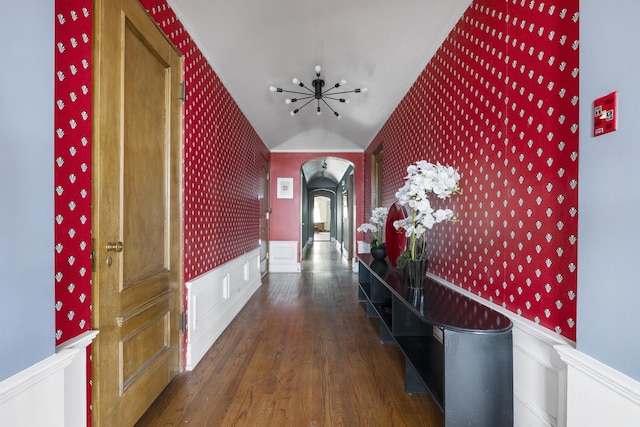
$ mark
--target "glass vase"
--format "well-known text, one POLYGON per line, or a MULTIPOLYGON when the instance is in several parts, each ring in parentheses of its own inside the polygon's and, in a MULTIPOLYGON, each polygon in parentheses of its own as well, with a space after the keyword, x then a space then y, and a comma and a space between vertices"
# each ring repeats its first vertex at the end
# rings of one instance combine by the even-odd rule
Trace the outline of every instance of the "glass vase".
POLYGON ((407 260, 404 268, 409 287, 415 289, 424 289, 424 281, 426 276, 426 272, 428 263, 427 259, 410 259, 407 260))

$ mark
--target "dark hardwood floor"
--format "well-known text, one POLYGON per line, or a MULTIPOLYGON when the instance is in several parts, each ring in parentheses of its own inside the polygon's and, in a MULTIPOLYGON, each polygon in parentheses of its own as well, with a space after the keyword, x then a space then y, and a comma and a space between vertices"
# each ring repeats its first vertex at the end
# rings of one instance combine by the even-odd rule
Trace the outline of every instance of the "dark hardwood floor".
POLYGON ((328 241, 316 241, 302 263, 303 273, 272 273, 192 372, 183 373, 176 377, 139 421, 137 426, 349 426, 415 426, 438 427, 443 425, 442 413, 429 395, 409 395, 404 392, 404 360, 397 346, 378 342, 378 321, 367 318, 362 305, 357 302, 357 276, 328 241))

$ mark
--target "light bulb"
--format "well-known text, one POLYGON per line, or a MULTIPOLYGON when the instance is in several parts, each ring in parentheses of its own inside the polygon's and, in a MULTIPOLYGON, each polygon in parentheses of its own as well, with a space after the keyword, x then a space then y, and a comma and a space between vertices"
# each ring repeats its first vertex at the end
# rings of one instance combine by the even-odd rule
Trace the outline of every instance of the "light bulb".
POLYGON ((341 115, 338 113, 336 112, 334 113, 338 120, 342 119, 341 118, 341 115))
POLYGON ((285 104, 290 104, 291 103, 291 99, 285 99, 285 104))
POLYGON ((290 114, 292 117, 295 116, 296 112, 297 114, 297 110, 294 110, 290 112, 290 114))
POLYGON ((346 81, 347 80, 343 79, 340 81, 340 85, 342 86, 346 85, 346 81))
POLYGON ((368 88, 367 87, 363 87, 362 89, 361 87, 361 92, 364 93, 368 92, 368 88))
POLYGON ((277 90, 277 88, 275 86, 271 85, 269 87, 269 91, 274 92, 278 91, 277 90))
POLYGON ((298 85, 300 82, 295 76, 292 80, 292 82, 294 85, 298 85))
POLYGON ((349 104, 351 102, 349 101, 351 100, 347 99, 346 98, 345 103, 349 104))
POLYGON ((315 68, 316 75, 317 74, 319 75, 321 72, 321 67, 320 65, 316 65, 315 68))

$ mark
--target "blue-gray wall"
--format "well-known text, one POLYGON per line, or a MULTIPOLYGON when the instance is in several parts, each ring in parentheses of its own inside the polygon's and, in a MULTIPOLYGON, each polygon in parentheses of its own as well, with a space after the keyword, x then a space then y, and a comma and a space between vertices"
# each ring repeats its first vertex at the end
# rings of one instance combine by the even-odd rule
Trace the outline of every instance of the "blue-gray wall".
POLYGON ((0 66, 0 337, 0 381, 38 362, 54 353, 54 272, 53 215, 54 191, 53 164, 54 58, 54 2, 50 0, 23 0, 4 2, 0 16, 0 38, 3 42, 0 66))
POLYGON ((638 22, 640 3, 635 0, 582 0, 580 4, 580 114, 578 278, 577 315, 577 349, 640 381, 640 256, 640 117, 640 26, 638 22), (593 100, 616 90, 619 100, 619 131, 593 138, 593 100))

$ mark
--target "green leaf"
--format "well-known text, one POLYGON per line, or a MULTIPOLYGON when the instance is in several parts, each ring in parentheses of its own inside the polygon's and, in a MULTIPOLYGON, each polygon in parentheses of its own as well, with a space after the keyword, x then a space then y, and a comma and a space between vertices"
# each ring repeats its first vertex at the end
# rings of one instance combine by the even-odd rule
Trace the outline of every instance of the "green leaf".
POLYGON ((407 261, 412 258, 411 257, 411 252, 409 251, 405 251, 401 253, 396 262, 399 269, 404 269, 405 266, 407 261))

